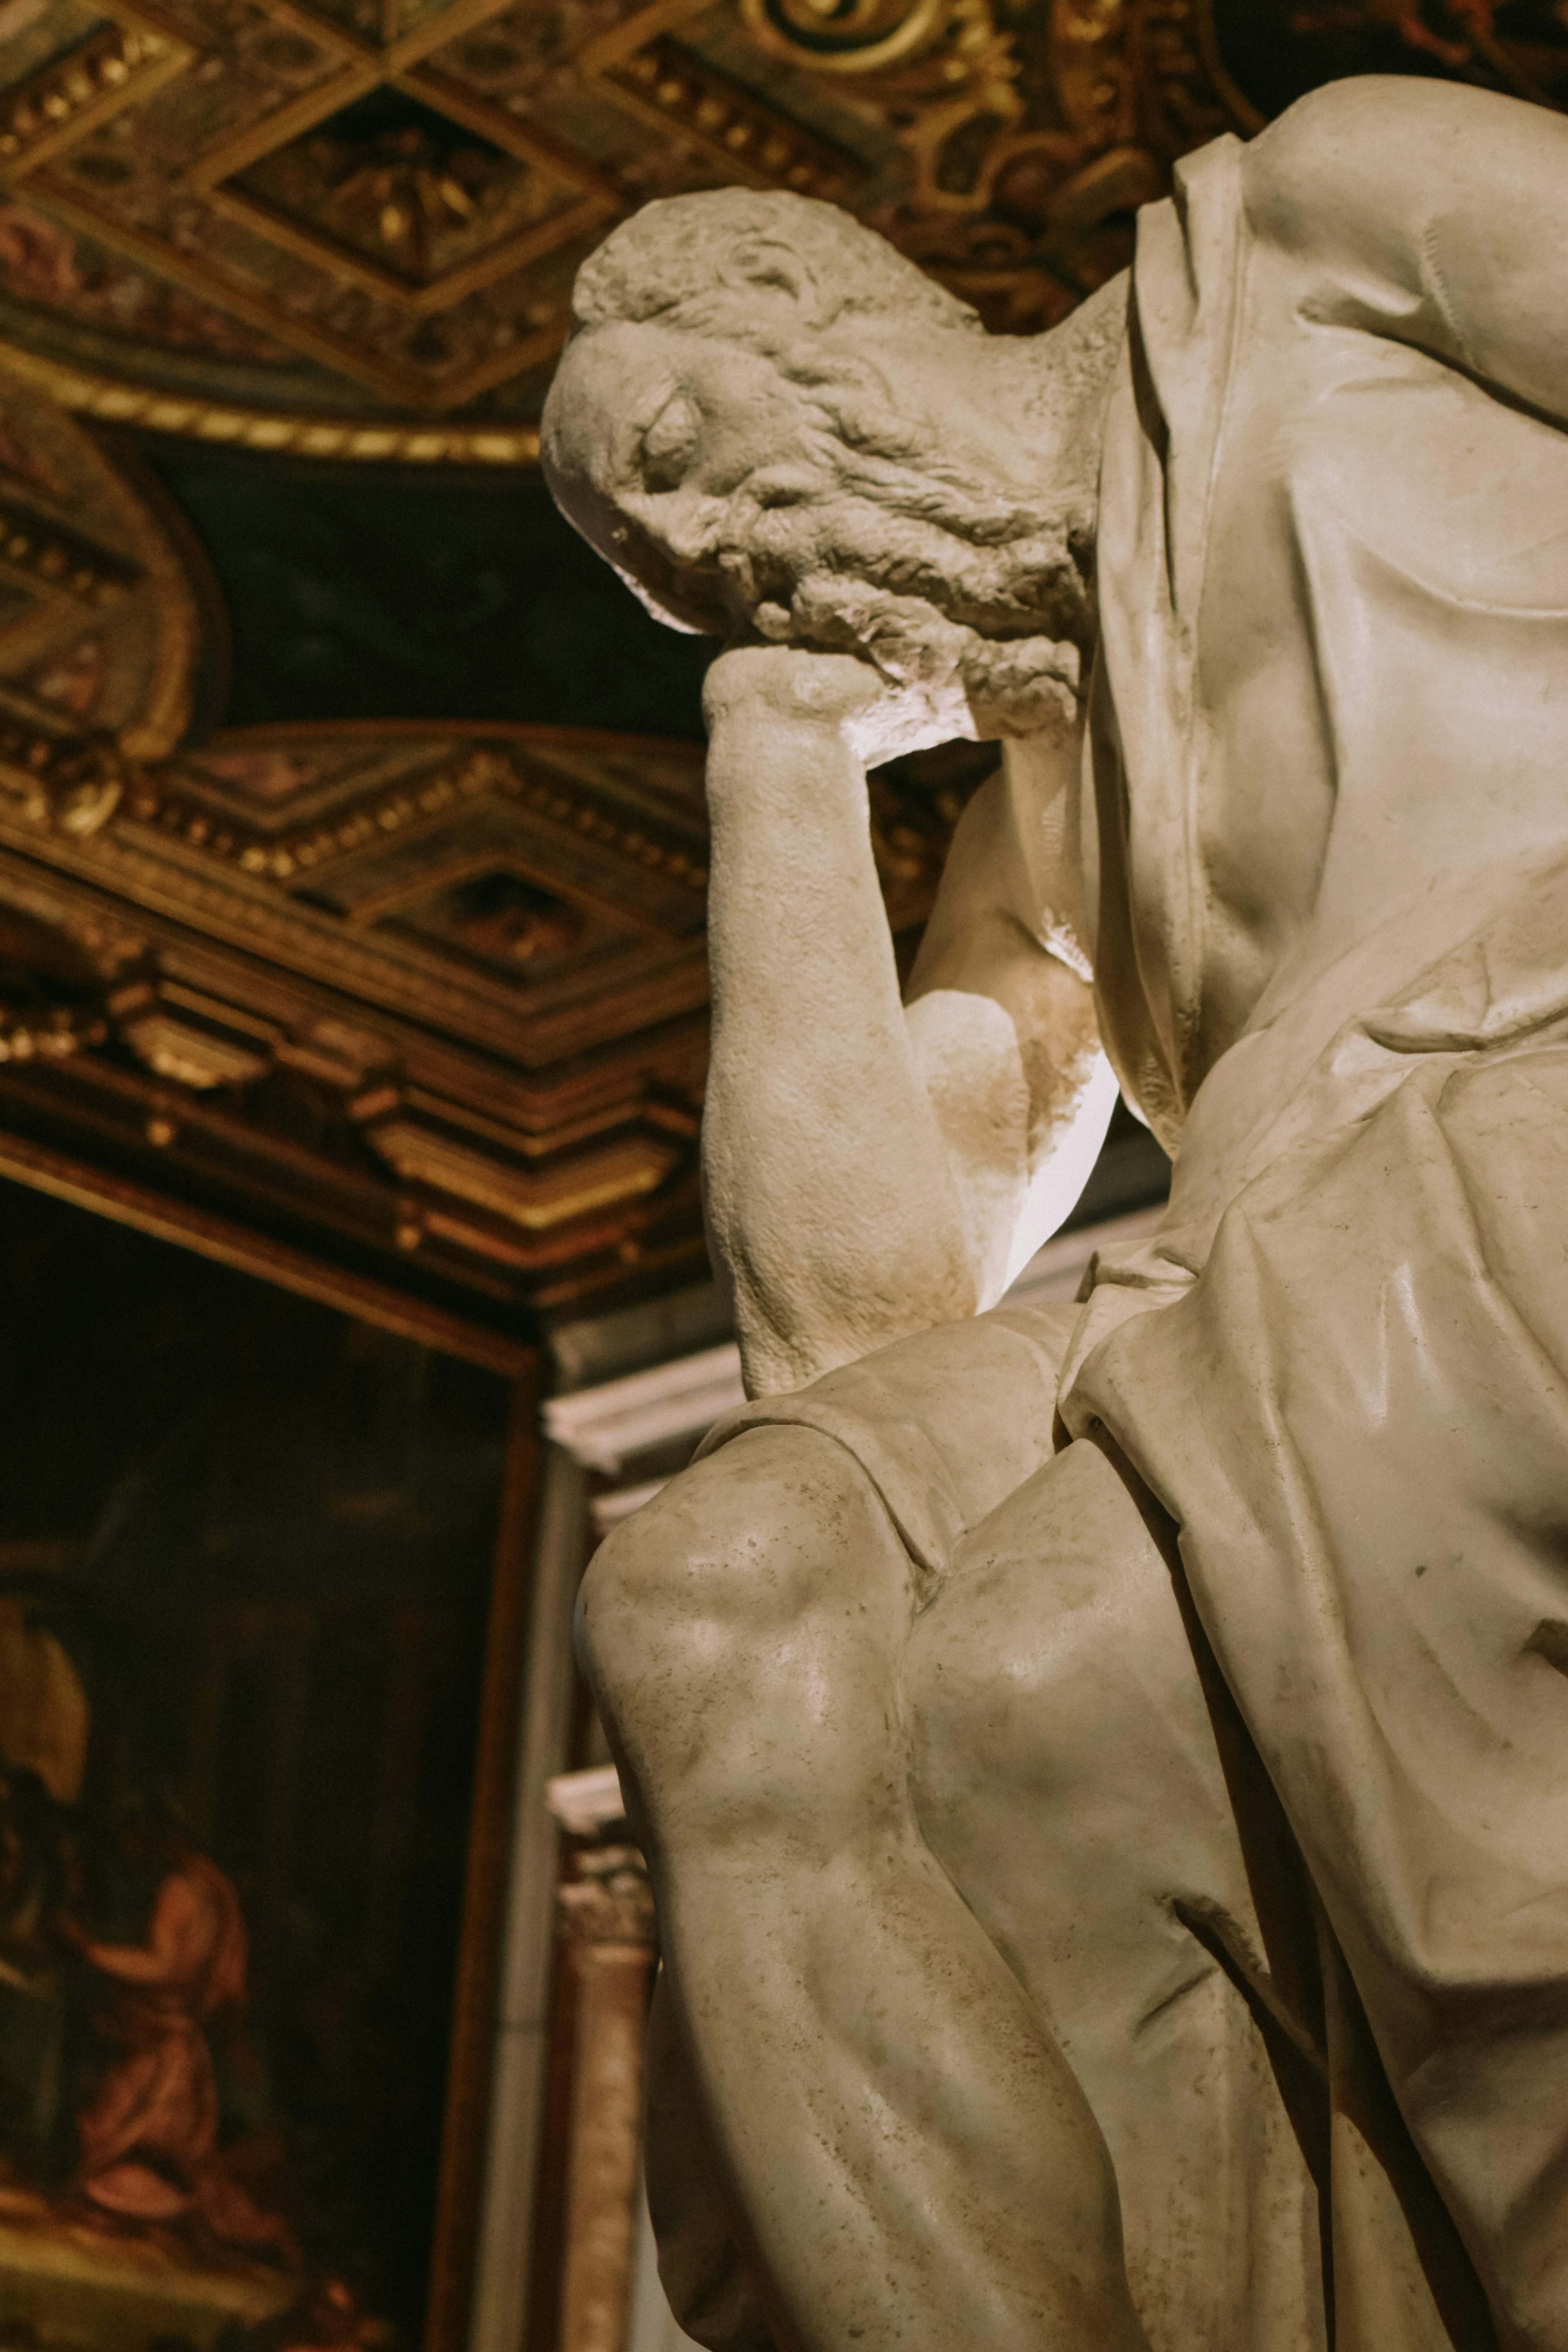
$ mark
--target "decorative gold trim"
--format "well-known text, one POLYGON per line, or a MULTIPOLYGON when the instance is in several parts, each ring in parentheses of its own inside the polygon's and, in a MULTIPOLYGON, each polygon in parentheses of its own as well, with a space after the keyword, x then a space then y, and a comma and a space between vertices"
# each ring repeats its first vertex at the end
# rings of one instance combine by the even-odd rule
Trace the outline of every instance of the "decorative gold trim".
POLYGON ((454 887, 489 874, 502 873, 570 901, 588 915, 626 937, 647 942, 668 942, 683 935, 674 926, 585 883, 580 872, 564 878, 547 852, 554 845, 547 833, 542 843, 523 838, 502 843, 489 840, 463 852, 461 831, 454 835, 458 856, 440 856, 442 827, 436 825, 427 829, 428 869, 413 877, 405 869, 392 881, 362 892, 355 890, 353 872, 342 878, 341 919, 356 931, 369 931, 389 917, 393 919, 435 890, 454 887))
POLYGON ((560 319, 447 383, 430 381, 413 367, 385 360, 329 331, 310 326, 268 298, 251 296, 235 278, 176 250, 138 227, 74 200, 51 184, 42 196, 52 215, 81 233, 121 253, 153 274, 180 286, 374 392, 439 411, 460 406, 552 353, 563 339, 566 322, 564 303, 560 319))
POLYGON ((0 780, 18 792, 30 817, 86 835, 108 816, 137 762, 165 757, 189 729, 191 684, 203 628, 184 565, 157 520, 93 436, 32 386, 16 381, 4 394, 11 426, 46 460, 38 477, 0 499, 0 572, 23 583, 37 602, 32 612, 3 633, 9 677, 0 687, 0 780), (16 667, 36 648, 79 627, 84 612, 105 615, 111 640, 129 628, 119 648, 135 666, 130 709, 117 696, 114 719, 83 735, 62 731, 62 713, 34 698, 16 667))
MULTIPOLYGON (((344 1000, 354 1000, 362 1024, 380 1011, 445 1039, 439 1052, 499 1056, 531 1089, 566 1057, 615 1045, 626 1034, 625 1007, 568 991, 521 1016, 516 992, 500 977, 457 970, 450 960, 412 937, 353 932, 342 921, 248 877, 205 867, 178 842, 136 827, 107 827, 88 841, 12 816, 0 805, 0 872, 8 896, 58 922, 51 900, 62 877, 68 880, 79 906, 92 898, 98 920, 120 929, 134 920, 138 932, 190 963, 193 933, 213 950, 263 958, 300 984, 304 1001, 333 1017, 344 1017, 344 1000), (330 1003, 309 993, 329 991, 330 1003), (23 859, 35 878, 24 879, 23 859)), ((637 1034, 703 1013, 708 999, 707 960, 700 935, 658 944, 637 978, 637 1034)))
POLYGON ((654 38, 674 32, 702 11, 709 0, 650 0, 650 5, 633 11, 605 31, 595 34, 584 44, 574 58, 575 71, 590 82, 604 75, 610 68, 623 64, 654 38))
POLYGON ((139 567, 129 560, 89 543, 81 534, 52 520, 40 510, 0 495, 0 566, 36 586, 41 586, 90 608, 122 599, 140 576, 139 567))
MULTIPOLYGON (((266 14, 313 41, 329 58, 370 69, 377 79, 392 79, 513 4, 513 0, 457 0, 391 42, 366 40, 344 24, 313 9, 291 4, 293 0, 267 0, 266 14)), ((150 26, 175 40, 185 37, 177 22, 164 15, 154 0, 107 0, 111 13, 126 21, 150 26)))
MULTIPOLYGON (((387 1108, 405 1108, 408 1111, 494 1144, 527 1161, 536 1161, 626 1128, 629 1117, 626 1097, 619 1094, 573 1118, 559 1109, 547 1129, 541 1131, 523 1125, 523 1109, 515 1107, 510 1123, 487 1116, 468 1102, 458 1102, 413 1083, 395 1087, 386 1084, 387 1108)), ((697 1113, 655 1101, 637 1103, 634 1115, 685 1143, 694 1140, 700 1129, 697 1113)), ((363 1098, 354 1108, 354 1116, 362 1119, 381 1115, 366 1109, 363 1098)))
POLYGON ((395 86, 524 162, 577 187, 583 195, 595 198, 616 212, 625 212, 629 201, 625 185, 586 154, 575 151, 532 122, 524 122, 502 107, 464 87, 435 65, 426 62, 392 78, 395 86))
POLYGON ((49 395, 75 415, 229 446, 308 457, 376 464, 453 464, 489 467, 533 467, 539 462, 538 428, 479 424, 469 425, 326 417, 315 413, 238 405, 195 395, 172 394, 85 370, 0 339, 0 366, 49 395))
POLYGON ((667 138, 677 132, 739 179, 762 187, 778 186, 842 203, 868 176, 860 158, 776 109, 757 93, 739 85, 680 43, 666 26, 693 13, 689 0, 680 0, 679 16, 667 6, 647 12, 586 45, 578 68, 629 113, 667 138))
POLYGON ((47 1063, 68 1059, 85 1048, 102 1045, 108 1034, 104 1021, 97 1013, 66 1006, 58 1006, 46 1010, 34 1010, 26 1014, 9 1010, 0 1011, 0 1064, 37 1060, 47 1063))
MULTIPOLYGON (((794 65, 811 71, 847 76, 872 73, 903 62, 936 41, 942 32, 942 0, 912 0, 901 20, 879 39, 837 48, 809 47, 805 40, 792 38, 788 26, 779 24, 767 0, 742 0, 741 12, 747 28, 759 46, 794 65)), ((825 36, 834 29, 833 16, 822 11, 819 29, 825 36)))
MULTIPOLYGON (((451 809, 489 797, 517 803, 527 811, 700 898, 709 880, 704 856, 647 816, 629 824, 555 769, 531 770, 526 741, 511 746, 483 742, 387 790, 383 787, 339 807, 329 820, 270 840, 236 821, 225 825, 203 807, 191 807, 180 793, 178 771, 141 772, 131 780, 124 813, 140 824, 174 833, 216 859, 280 883, 336 866, 340 859, 412 830, 443 823, 451 809)), ((433 887, 427 877, 354 903, 348 918, 362 922, 374 920, 389 907, 433 887)), ((17 754, 0 735, 0 764, 37 769, 39 756, 25 744, 17 754)), ((604 910, 620 923, 636 919, 622 901, 606 898, 604 910)), ((650 920, 648 927, 662 936, 669 925, 650 920)), ((483 852, 486 864, 494 862, 493 844, 483 852)))
POLYGON ((193 160, 178 177, 192 191, 209 195, 216 184, 304 134, 379 85, 382 78, 372 64, 353 64, 225 139, 193 160))
MULTIPOLYGON (((380 53, 374 45, 363 42, 348 27, 309 6, 293 5, 293 0, 267 0, 266 15, 311 42, 327 58, 346 64, 373 63, 380 53)), ((189 45, 190 27, 158 4, 158 0, 104 0, 106 11, 125 24, 147 27, 163 34, 167 39, 189 45)))
MULTIPOLYGON (((571 201, 558 213, 482 252, 437 278, 422 285, 414 284, 393 270, 310 227, 303 227, 258 200, 221 184, 208 190, 205 201, 226 217, 318 268, 331 271, 417 318, 438 314, 500 278, 512 274, 610 216, 602 201, 573 191, 571 201)), ((563 330, 568 309, 563 299, 559 306, 563 330)))
POLYGON ((89 134, 133 102, 140 102, 192 63, 195 53, 186 43, 172 40, 162 32, 110 23, 65 56, 5 92, 0 127, 0 168, 9 176, 20 176, 89 134))
POLYGON ((542 1314, 574 1308, 581 1310, 589 1300, 601 1299, 633 1274, 648 1280, 656 1276, 668 1276, 679 1269, 690 1268, 692 1281, 706 1278, 710 1268, 707 1242, 700 1232, 669 1243, 648 1246, 641 1242, 635 1212, 627 1216, 627 1234, 618 1246, 615 1260, 534 1288, 530 1295, 535 1310, 542 1314))
POLYGON ((587 156, 576 154, 496 105, 463 89, 436 67, 416 64, 398 73, 379 71, 371 64, 354 62, 331 80, 320 84, 196 156, 180 175, 183 184, 204 194, 323 122, 373 87, 398 88, 491 141, 514 158, 574 186, 581 194, 624 208, 624 191, 587 156))
POLYGON ((613 1208, 656 1190, 675 1167, 679 1151, 644 1135, 622 1135, 595 1150, 539 1171, 510 1165, 404 1115, 366 1123, 363 1139, 405 1181, 425 1185, 439 1195, 451 1196, 532 1233, 543 1233, 602 1209, 613 1208))
POLYGON ((395 79, 426 58, 462 36, 472 31, 512 5, 512 0, 451 0, 451 4, 378 51, 385 79, 395 79))

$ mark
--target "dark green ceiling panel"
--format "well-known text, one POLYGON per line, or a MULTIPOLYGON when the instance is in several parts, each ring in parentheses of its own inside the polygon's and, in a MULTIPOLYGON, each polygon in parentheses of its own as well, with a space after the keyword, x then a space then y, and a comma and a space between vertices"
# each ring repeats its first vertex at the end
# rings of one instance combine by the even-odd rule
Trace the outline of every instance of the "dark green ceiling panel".
POLYGON ((538 475, 442 475, 425 469, 338 470, 149 437, 138 447, 205 547, 232 630, 232 680, 221 721, 231 726, 299 720, 459 719, 563 724, 701 740, 700 684, 715 646, 661 627, 561 519, 538 475))

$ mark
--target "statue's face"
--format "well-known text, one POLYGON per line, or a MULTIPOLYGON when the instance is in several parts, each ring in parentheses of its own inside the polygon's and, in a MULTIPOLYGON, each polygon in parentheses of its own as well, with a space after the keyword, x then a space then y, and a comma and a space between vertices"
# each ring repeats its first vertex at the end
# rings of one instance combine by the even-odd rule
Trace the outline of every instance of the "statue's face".
POLYGON ((1069 551, 1067 524, 1019 498, 978 387, 980 350, 968 335, 911 334, 897 320, 875 330, 861 321, 852 340, 802 332, 785 370, 732 342, 648 325, 601 327, 569 346, 546 405, 542 447, 549 485, 570 520, 660 616, 700 632, 861 655, 895 685, 948 680, 969 725, 988 732, 1029 732, 1074 710, 1079 656, 1069 636, 1086 608, 1086 585, 1069 551))
POLYGON ((566 354, 546 408, 545 467, 555 497, 579 530, 664 615, 689 627, 721 635, 754 628, 757 607, 771 596, 786 604, 796 581, 785 549, 758 574, 758 525, 773 502, 810 505, 826 488, 806 401, 769 362, 730 344, 642 327, 616 325, 577 341, 566 354))

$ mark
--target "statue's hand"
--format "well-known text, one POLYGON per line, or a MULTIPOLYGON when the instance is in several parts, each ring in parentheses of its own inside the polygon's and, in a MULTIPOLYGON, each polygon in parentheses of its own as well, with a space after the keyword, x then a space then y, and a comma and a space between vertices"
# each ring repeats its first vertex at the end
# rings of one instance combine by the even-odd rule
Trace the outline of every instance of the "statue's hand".
POLYGON ((710 736, 723 727, 753 725, 788 729, 804 736, 820 731, 847 743, 865 767, 973 731, 964 707, 949 708, 952 697, 934 698, 925 683, 892 680, 867 657, 798 646, 745 646, 723 653, 708 670, 703 704, 710 736))

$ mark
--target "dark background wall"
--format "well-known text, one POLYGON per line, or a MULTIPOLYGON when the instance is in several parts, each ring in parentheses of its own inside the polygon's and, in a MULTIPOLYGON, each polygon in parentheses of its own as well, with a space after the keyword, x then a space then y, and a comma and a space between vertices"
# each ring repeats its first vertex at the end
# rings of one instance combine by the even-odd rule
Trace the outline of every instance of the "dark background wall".
POLYGON ((180 510, 205 552, 229 624, 231 676, 208 715, 213 723, 453 718, 569 725, 701 740, 700 684, 715 645, 662 627, 561 518, 538 474, 433 473, 429 468, 340 468, 209 449, 195 442, 146 437, 136 452, 180 510))

